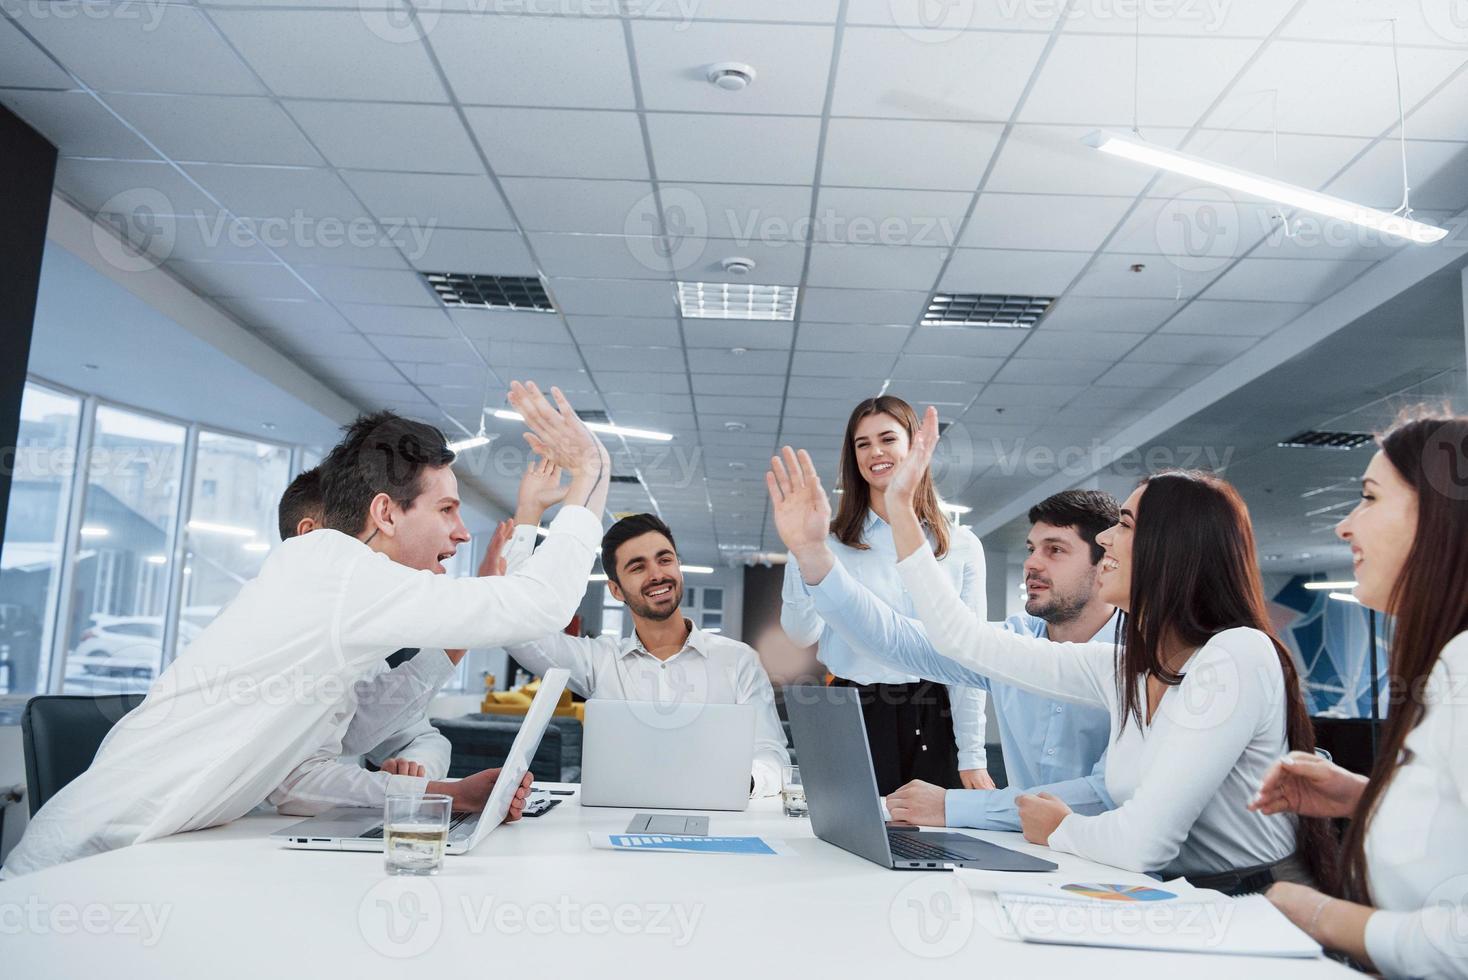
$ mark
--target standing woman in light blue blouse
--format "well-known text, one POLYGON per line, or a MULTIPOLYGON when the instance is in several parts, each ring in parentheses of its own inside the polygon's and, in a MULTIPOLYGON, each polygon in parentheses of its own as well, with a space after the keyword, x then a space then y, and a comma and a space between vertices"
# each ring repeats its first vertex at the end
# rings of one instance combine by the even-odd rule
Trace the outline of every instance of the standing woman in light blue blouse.
MULTIPOLYGON (((879 792, 885 795, 915 779, 952 789, 994 789, 985 758, 985 692, 975 687, 939 684, 888 666, 878 655, 838 635, 818 612, 793 555, 789 555, 785 571, 781 625, 796 645, 818 644, 817 657, 833 676, 833 685, 858 687, 879 792)), ((884 492, 898 463, 905 459, 919 420, 909 404, 896 396, 886 395, 861 401, 850 414, 843 439, 840 462, 841 502, 831 526, 831 551, 845 569, 901 615, 913 617, 914 607, 899 578, 884 492)), ((981 622, 986 618, 985 567, 982 545, 971 531, 948 524, 941 510, 930 472, 926 473, 917 492, 916 505, 940 565, 964 603, 981 622)), ((771 464, 782 473, 786 464, 776 457, 771 464)))

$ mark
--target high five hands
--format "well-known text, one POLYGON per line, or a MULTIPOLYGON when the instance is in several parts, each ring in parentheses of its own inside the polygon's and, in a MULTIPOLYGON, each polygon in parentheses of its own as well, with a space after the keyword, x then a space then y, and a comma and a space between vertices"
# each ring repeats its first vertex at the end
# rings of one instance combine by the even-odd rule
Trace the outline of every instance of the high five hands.
POLYGON ((549 465, 570 471, 572 478, 564 498, 570 503, 587 507, 599 516, 605 505, 611 469, 609 453, 577 415, 559 388, 551 387, 553 405, 533 382, 512 381, 509 395, 509 403, 522 416, 529 431, 523 435, 531 449, 545 458, 549 465))
POLYGON ((797 451, 786 445, 771 461, 771 469, 766 475, 766 484, 771 498, 777 532, 798 563, 803 580, 810 585, 819 584, 834 564, 834 556, 827 543, 831 520, 830 504, 810 456, 804 449, 797 451))

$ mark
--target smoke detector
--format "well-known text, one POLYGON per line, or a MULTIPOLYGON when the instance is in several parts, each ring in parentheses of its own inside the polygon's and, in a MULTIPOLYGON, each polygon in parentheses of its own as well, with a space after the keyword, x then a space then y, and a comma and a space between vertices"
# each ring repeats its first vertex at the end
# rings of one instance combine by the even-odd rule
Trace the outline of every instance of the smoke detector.
POLYGON ((733 433, 743 432, 747 430, 747 424, 740 421, 725 421, 724 426, 726 431, 733 433))
POLYGON ((710 66, 707 73, 707 78, 710 83, 723 90, 733 92, 743 91, 755 80, 756 73, 754 68, 746 64, 734 62, 722 62, 710 66))
POLYGON ((744 276, 753 270, 756 264, 754 260, 746 257, 736 256, 723 259, 720 266, 725 273, 736 276, 744 276))

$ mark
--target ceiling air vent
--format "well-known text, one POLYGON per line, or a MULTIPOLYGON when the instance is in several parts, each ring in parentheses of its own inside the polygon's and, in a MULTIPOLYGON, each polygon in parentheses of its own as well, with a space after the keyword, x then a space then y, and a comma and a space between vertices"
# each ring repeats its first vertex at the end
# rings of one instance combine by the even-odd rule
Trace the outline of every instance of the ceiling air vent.
POLYGON ((1371 433, 1341 432, 1332 432, 1312 430, 1306 430, 1279 442, 1278 446, 1282 448, 1314 448, 1336 450, 1352 450, 1373 441, 1374 437, 1371 433))
POLYGON ((991 294, 939 293, 933 296, 921 321, 922 325, 945 325, 1031 329, 1042 319, 1056 301, 1053 297, 991 294))
POLYGON ((610 420, 607 414, 604 410, 592 409, 577 409, 575 413, 582 421, 596 423, 609 424, 610 420))
POLYGON ((537 277, 428 272, 420 275, 446 307, 460 308, 505 309, 525 311, 554 312, 554 308, 541 282, 537 277))
POLYGON ((609 482, 613 484, 640 484, 639 478, 635 475, 614 474, 609 477, 609 482))

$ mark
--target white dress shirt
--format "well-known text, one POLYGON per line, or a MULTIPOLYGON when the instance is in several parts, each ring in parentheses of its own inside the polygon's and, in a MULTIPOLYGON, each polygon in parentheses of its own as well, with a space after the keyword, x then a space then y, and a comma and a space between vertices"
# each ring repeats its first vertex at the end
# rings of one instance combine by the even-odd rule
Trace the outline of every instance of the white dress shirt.
MULTIPOLYGON (((837 631, 824 619, 793 555, 788 555, 782 593, 781 626, 793 642, 801 646, 818 644, 817 658, 833 675, 862 684, 908 684, 923 680, 920 676, 897 669, 857 638, 837 631)), ((871 593, 902 616, 914 616, 913 603, 896 569, 896 555, 890 525, 869 509, 863 529, 864 550, 847 546, 832 535, 828 542, 839 564, 871 593)), ((950 526, 949 551, 937 565, 978 620, 986 619, 985 559, 981 542, 969 529, 950 526)), ((987 769, 985 742, 987 694, 980 688, 960 684, 948 686, 959 770, 987 769)))
MULTIPOLYGON (((540 550, 506 578, 450 578, 398 564, 343 533, 321 529, 285 542, 268 556, 260 572, 153 684, 144 702, 110 730, 90 768, 47 802, 33 818, 5 866, 6 875, 25 874, 58 863, 179 832, 227 823, 258 806, 323 745, 333 744, 349 727, 354 711, 353 686, 397 648, 416 645, 445 648, 502 646, 549 633, 569 620, 581 600, 602 529, 600 521, 583 507, 563 507, 540 550)), ((361 779, 389 784, 410 778, 362 772, 361 779)))
POLYGON ((975 618, 959 599, 926 545, 898 564, 930 639, 944 660, 918 665, 894 651, 900 665, 927 669, 934 680, 966 682, 985 676, 1048 696, 1105 707, 1113 718, 1105 765, 1107 791, 1118 808, 1095 815, 1069 814, 1050 837, 1049 847, 1127 870, 1175 875, 1216 873, 1275 863, 1295 853, 1296 819, 1286 814, 1267 816, 1246 810, 1267 770, 1288 750, 1283 672, 1269 636, 1250 628, 1233 628, 1212 636, 1181 668, 1184 680, 1164 694, 1149 724, 1130 719, 1122 726, 1117 694, 1113 643, 1060 643, 1016 634, 975 618))
POLYGON ((1422 720, 1404 741, 1405 759, 1381 796, 1364 843, 1372 898, 1378 910, 1366 922, 1365 945, 1373 964, 1388 977, 1468 978, 1468 633, 1460 633, 1444 649, 1421 694, 1426 707, 1422 720))

